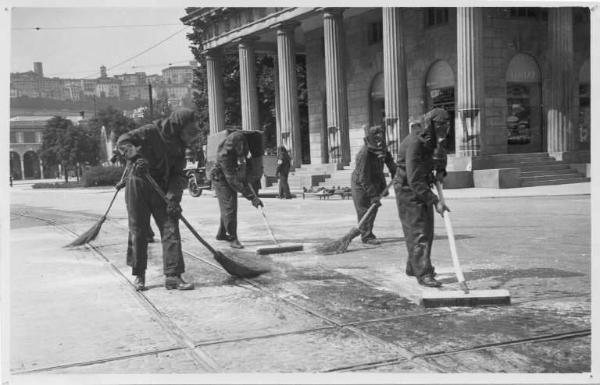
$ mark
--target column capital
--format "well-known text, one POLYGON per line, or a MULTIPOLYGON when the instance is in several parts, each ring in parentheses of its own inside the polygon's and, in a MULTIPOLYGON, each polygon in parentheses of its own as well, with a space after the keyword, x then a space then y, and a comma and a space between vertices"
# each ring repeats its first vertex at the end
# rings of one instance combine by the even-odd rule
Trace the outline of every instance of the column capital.
POLYGON ((248 35, 236 39, 231 42, 235 44, 242 45, 250 46, 252 45, 259 40, 260 40, 260 37, 252 35, 248 35))
POLYGON ((271 29, 275 29, 279 34, 280 30, 282 32, 289 32, 294 30, 301 25, 301 23, 297 21, 288 21, 284 22, 278 23, 272 26, 271 29))
POLYGON ((329 18, 333 17, 340 16, 342 15, 346 8, 332 7, 325 7, 320 9, 320 10, 323 14, 324 19, 325 18, 329 18))
POLYGON ((220 57, 222 55, 223 51, 222 47, 214 47, 216 48, 211 48, 201 51, 202 54, 208 58, 220 57))

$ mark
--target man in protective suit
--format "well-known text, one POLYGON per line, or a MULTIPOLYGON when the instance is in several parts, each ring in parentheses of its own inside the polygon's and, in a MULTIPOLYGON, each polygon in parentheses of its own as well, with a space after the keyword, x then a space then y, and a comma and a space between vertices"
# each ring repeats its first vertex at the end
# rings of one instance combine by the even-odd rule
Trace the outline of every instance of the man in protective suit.
POLYGON ((211 172, 212 184, 219 202, 220 212, 220 224, 216 239, 229 241, 232 248, 242 249, 243 245, 239 242, 237 232, 237 212, 238 198, 236 194, 240 193, 251 202, 254 207, 263 206, 262 202, 248 185, 251 164, 247 163, 251 156, 247 139, 242 131, 233 131, 218 145, 216 163, 211 172))
POLYGON ((368 128, 364 126, 365 133, 364 144, 356 157, 356 166, 352 174, 351 181, 352 196, 359 222, 372 204, 376 206, 359 230, 361 231, 361 239, 363 243, 375 245, 381 244, 372 231, 374 222, 380 202, 380 196, 386 186, 386 182, 384 174, 384 163, 387 167, 393 179, 396 169, 391 153, 386 149, 385 134, 383 129, 380 125, 368 128))
POLYGON ((291 159, 287 150, 284 146, 279 146, 278 150, 276 174, 279 178, 279 199, 290 199, 292 198, 288 182, 288 178, 291 166, 291 159))
POLYGON ((172 113, 169 118, 156 121, 121 135, 116 145, 132 166, 132 170, 126 180, 125 198, 127 207, 129 223, 129 234, 127 254, 127 264, 132 267, 132 273, 136 278, 134 283, 137 290, 145 290, 145 275, 148 257, 147 253, 150 224, 150 216, 153 216, 161 235, 163 254, 163 269, 165 276, 165 285, 166 289, 193 290, 193 284, 184 282, 181 276, 185 269, 181 245, 181 239, 179 229, 180 203, 186 180, 183 170, 185 166, 184 149, 197 141, 199 133, 193 110, 182 109, 172 113), (143 176, 148 173, 159 185, 168 198, 168 205, 143 176))
POLYGON ((446 155, 444 147, 449 128, 449 114, 441 108, 435 108, 424 115, 422 127, 415 125, 412 131, 400 144, 398 160, 398 167, 394 181, 394 185, 399 216, 401 221, 408 251, 406 274, 410 276, 415 276, 421 285, 429 287, 438 287, 442 284, 435 279, 435 271, 430 259, 434 226, 434 208, 440 215, 449 210, 431 190, 436 180, 442 181, 446 174, 446 155))

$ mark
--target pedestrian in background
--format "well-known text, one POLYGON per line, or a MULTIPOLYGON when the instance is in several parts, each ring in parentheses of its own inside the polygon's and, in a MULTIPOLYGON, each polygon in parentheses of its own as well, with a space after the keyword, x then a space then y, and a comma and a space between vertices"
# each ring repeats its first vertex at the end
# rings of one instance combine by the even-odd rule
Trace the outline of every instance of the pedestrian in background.
POLYGON ((220 223, 216 239, 220 240, 229 241, 232 248, 240 249, 244 247, 239 241, 237 231, 237 216, 238 198, 236 194, 240 193, 251 202, 254 207, 263 206, 262 202, 249 187, 248 181, 251 170, 247 161, 251 155, 248 143, 243 133, 239 130, 231 133, 218 145, 216 163, 211 172, 212 185, 218 200, 220 211, 220 223))
POLYGON ((362 242, 366 244, 379 245, 380 242, 372 231, 374 223, 380 203, 381 195, 386 187, 386 181, 384 173, 384 165, 386 165, 392 179, 396 171, 396 167, 391 153, 387 150, 384 129, 380 126, 376 126, 368 128, 365 124, 363 128, 365 132, 364 145, 359 151, 356 156, 356 165, 351 177, 351 191, 354 204, 359 222, 369 209, 371 205, 375 204, 376 206, 371 212, 360 229, 362 242))
POLYGON ((414 125, 410 134, 400 143, 398 159, 398 167, 394 181, 394 185, 399 216, 402 223, 408 254, 406 270, 406 275, 415 277, 420 285, 431 287, 438 287, 442 284, 435 279, 435 270, 431 262, 431 250, 434 233, 434 209, 441 215, 450 209, 430 190, 436 180, 442 181, 446 174, 446 155, 444 147, 449 128, 449 114, 441 108, 435 108, 424 115, 422 126, 414 125))
POLYGON ((287 150, 284 146, 279 146, 278 149, 277 162, 276 175, 279 179, 279 199, 290 199, 292 198, 288 182, 288 178, 291 166, 291 159, 287 150))
POLYGON ((181 276, 185 269, 179 229, 179 219, 181 212, 180 204, 186 180, 183 170, 185 166, 184 148, 192 146, 198 139, 199 133, 193 110, 181 109, 172 113, 168 119, 159 120, 123 134, 118 140, 117 145, 129 163, 133 163, 133 168, 126 180, 125 198, 127 207, 129 224, 129 233, 127 253, 127 264, 132 267, 132 273, 136 278, 134 283, 137 290, 145 290, 145 274, 148 259, 147 250, 150 226, 150 216, 153 216, 160 232, 163 252, 163 271, 165 275, 165 285, 167 289, 189 290, 194 288, 193 283, 186 283, 181 276), (155 191, 153 187, 144 177, 147 172, 160 186, 168 199, 168 203, 155 191))

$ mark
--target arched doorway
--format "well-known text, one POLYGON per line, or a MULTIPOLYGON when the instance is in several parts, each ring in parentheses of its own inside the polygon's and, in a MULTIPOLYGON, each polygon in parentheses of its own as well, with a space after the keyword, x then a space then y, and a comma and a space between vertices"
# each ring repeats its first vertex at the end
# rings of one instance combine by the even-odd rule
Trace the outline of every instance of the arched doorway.
POLYGON ((384 77, 382 72, 375 75, 371 83, 370 92, 370 117, 369 121, 371 126, 378 125, 385 127, 385 105, 384 94, 384 77))
POLYGON ((451 126, 446 145, 449 153, 455 153, 455 129, 454 125, 455 115, 455 78, 451 67, 445 60, 437 60, 430 68, 427 74, 426 80, 427 98, 427 108, 431 109, 436 107, 445 109, 450 115, 451 126))
POLYGON ((508 153, 520 153, 544 151, 543 146, 543 136, 541 102, 541 79, 539 67, 533 57, 520 53, 512 58, 508 66, 506 74, 507 94, 507 111, 508 153))
POLYGON ((23 171, 24 175, 24 179, 41 179, 40 166, 40 161, 38 155, 33 151, 27 151, 23 156, 23 161, 24 169, 23 171))
POLYGON ((20 154, 14 151, 10 151, 10 172, 13 179, 18 180, 23 179, 23 177, 21 167, 21 159, 20 154))
POLYGON ((590 61, 586 60, 580 69, 579 74, 579 117, 578 121, 579 135, 579 140, 582 146, 589 149, 590 143, 590 89, 590 61))

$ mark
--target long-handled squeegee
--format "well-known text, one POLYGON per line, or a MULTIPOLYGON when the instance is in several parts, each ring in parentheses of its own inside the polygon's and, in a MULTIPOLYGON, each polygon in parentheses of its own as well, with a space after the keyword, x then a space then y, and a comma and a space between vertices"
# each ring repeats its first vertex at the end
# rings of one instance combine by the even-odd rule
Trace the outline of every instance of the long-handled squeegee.
MULTIPOLYGON (((443 216, 446 230, 450 246, 452 261, 459 285, 462 291, 455 291, 435 289, 427 290, 423 292, 422 303, 425 307, 458 306, 499 305, 510 305, 510 295, 508 291, 503 289, 487 290, 470 290, 464 277, 458 258, 454 234, 450 218, 450 212, 444 212, 443 216)), ((442 187, 440 183, 436 181, 436 186, 440 201, 445 202, 442 187)))
MULTIPOLYGON (((266 215, 262 206, 258 207, 264 222, 266 228, 268 233, 273 241, 275 246, 258 248, 256 251, 257 254, 262 255, 282 253, 289 252, 302 251, 304 246, 300 244, 294 245, 281 245, 277 240, 274 235, 271 227, 267 219, 266 215)), ((250 188, 255 195, 256 195, 255 191, 251 185, 249 185, 250 188)))

